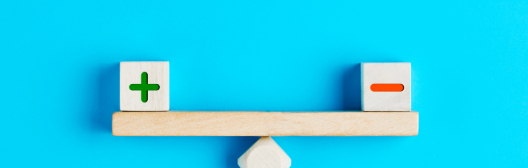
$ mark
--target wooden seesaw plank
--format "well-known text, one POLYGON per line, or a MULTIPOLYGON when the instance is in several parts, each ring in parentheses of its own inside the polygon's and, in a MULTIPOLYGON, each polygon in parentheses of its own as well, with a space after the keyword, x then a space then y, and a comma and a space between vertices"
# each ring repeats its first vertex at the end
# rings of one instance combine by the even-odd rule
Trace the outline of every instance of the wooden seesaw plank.
POLYGON ((418 112, 117 112, 113 114, 112 131, 114 136, 414 136, 418 134, 418 112))

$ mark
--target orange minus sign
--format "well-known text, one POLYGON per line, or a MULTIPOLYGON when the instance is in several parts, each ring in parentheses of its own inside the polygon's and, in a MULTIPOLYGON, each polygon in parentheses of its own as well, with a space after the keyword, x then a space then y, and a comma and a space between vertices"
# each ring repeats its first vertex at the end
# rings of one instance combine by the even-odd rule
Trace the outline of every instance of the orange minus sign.
POLYGON ((372 84, 370 87, 371 91, 376 92, 400 92, 404 90, 404 85, 402 84, 372 84))

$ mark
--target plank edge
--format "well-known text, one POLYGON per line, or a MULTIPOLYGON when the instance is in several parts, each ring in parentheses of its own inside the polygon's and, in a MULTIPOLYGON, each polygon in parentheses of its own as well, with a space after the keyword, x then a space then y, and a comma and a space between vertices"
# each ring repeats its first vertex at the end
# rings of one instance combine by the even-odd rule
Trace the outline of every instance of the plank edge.
MULTIPOLYGON (((152 112, 119 112, 119 111, 112 114, 112 135, 115 136, 331 136, 335 137, 346 136, 417 136, 419 132, 419 113, 414 111, 408 112, 372 112, 350 111, 345 111, 337 112, 339 111, 325 112, 273 112, 251 111, 186 111, 152 112), (274 133, 238 134, 234 133, 227 134, 217 133, 213 134, 187 133, 163 133, 143 132, 139 133, 134 131, 130 132, 123 131, 122 124, 123 123, 122 118, 124 117, 136 115, 170 115, 175 113, 192 115, 194 114, 213 113, 233 113, 248 114, 248 113, 264 115, 268 114, 275 115, 280 115, 284 114, 289 115, 306 114, 325 115, 322 113, 334 114, 338 113, 343 114, 349 113, 354 114, 378 115, 389 114, 397 114, 407 113, 414 117, 415 117, 415 123, 411 123, 410 130, 405 132, 393 133, 383 134, 385 133, 357 134, 328 133, 324 134, 288 133, 274 133)), ((133 123, 139 121, 127 121, 133 123)), ((414 118, 410 119, 414 121, 414 118)))

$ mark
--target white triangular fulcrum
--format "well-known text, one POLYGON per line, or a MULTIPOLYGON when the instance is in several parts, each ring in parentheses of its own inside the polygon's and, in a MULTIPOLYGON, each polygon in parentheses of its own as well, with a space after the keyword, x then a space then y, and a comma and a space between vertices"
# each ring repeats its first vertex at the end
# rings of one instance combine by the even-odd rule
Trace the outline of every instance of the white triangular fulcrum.
POLYGON ((289 168, 291 165, 291 159, 282 149, 271 137, 267 136, 263 136, 244 153, 238 160, 238 165, 242 168, 289 168))

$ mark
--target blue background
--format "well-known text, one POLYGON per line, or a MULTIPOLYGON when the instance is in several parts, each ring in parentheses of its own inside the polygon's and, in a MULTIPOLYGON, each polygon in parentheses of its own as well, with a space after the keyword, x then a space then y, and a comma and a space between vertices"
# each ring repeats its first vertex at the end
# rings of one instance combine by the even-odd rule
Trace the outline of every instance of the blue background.
POLYGON ((420 113, 420 133, 413 137, 274 137, 292 159, 293 167, 528 167, 528 162, 528 58, 528 3, 524 1, 375 1, 367 2, 345 1, 234 1, 226 2, 204 1, 26 1, 0 0, 0 89, 0 166, 5 167, 206 167, 235 168, 237 159, 259 137, 114 137, 111 133, 111 114, 119 109, 119 61, 170 61, 170 110, 242 110, 299 111, 360 110, 359 62, 412 62, 412 109, 420 113))

